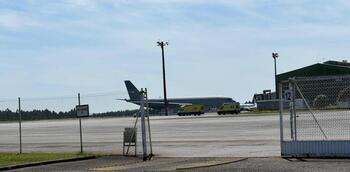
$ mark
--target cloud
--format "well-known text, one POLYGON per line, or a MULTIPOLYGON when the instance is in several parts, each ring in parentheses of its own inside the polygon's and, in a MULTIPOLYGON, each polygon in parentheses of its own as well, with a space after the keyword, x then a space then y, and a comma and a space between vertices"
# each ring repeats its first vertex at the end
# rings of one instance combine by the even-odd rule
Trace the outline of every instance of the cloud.
POLYGON ((64 0, 64 2, 63 3, 68 6, 74 8, 78 8, 87 9, 91 10, 96 9, 97 6, 99 1, 93 0, 64 0))
MULTIPOLYGON (((87 91, 110 89, 125 79, 130 79, 152 89, 153 96, 162 95, 161 86, 160 50, 155 43, 158 39, 169 40, 170 44, 166 50, 169 79, 169 94, 173 96, 229 95, 243 101, 251 98, 251 93, 273 86, 272 70, 270 53, 277 50, 281 55, 281 72, 314 62, 315 56, 346 56, 350 33, 348 17, 349 3, 345 1, 324 1, 316 3, 312 1, 252 0, 167 0, 67 0, 57 1, 33 0, 23 5, 19 3, 7 6, 0 3, 0 31, 1 41, 6 43, 0 45, 1 59, 6 62, 5 57, 13 59, 6 64, 11 65, 20 72, 12 75, 4 73, 6 79, 14 78, 31 83, 22 92, 35 95, 40 86, 36 86, 36 90, 30 91, 37 82, 54 88, 47 88, 46 94, 53 90, 59 94, 59 89, 75 90, 82 84, 87 91), (223 84, 219 84, 223 76, 228 78, 238 73, 244 82, 238 83, 233 81, 223 84), (33 82, 29 76, 40 78, 33 82), (40 64, 32 60, 40 58, 40 64), (15 33, 7 33, 11 29, 15 33), (80 77, 80 82, 74 79, 80 77), (201 83, 200 88, 196 83, 201 83)), ((15 81, 7 81, 13 84, 2 90, 8 90, 14 85, 21 88, 15 81)))
POLYGON ((42 23, 38 21, 26 14, 27 13, 17 11, 9 10, 2 10, 4 11, 0 11, 0 30, 1 28, 3 29, 13 31, 17 31, 29 29, 33 27, 42 27, 44 23, 42 23))
POLYGON ((23 21, 21 17, 15 13, 11 12, 1 12, 0 15, 0 27, 5 28, 11 29, 15 29, 23 27, 23 21))

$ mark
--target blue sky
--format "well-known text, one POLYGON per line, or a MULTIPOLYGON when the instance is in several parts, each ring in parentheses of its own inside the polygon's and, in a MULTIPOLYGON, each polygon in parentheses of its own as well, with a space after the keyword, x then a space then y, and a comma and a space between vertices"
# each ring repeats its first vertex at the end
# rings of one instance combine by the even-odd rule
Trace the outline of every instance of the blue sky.
POLYGON ((298 0, 293 1, 279 0, 167 0, 59 0, 55 1, 39 0, 0 0, 0 78, 2 82, 0 89, 2 98, 29 97, 46 97, 90 93, 117 92, 116 98, 126 97, 123 80, 130 79, 139 87, 148 87, 151 97, 162 97, 162 80, 160 48, 155 45, 158 40, 170 41, 166 50, 168 97, 228 96, 242 102, 252 99, 253 94, 274 87, 272 52, 279 52, 278 67, 279 73, 331 59, 338 60, 349 60, 350 24, 350 2, 345 0, 324 1, 298 0))

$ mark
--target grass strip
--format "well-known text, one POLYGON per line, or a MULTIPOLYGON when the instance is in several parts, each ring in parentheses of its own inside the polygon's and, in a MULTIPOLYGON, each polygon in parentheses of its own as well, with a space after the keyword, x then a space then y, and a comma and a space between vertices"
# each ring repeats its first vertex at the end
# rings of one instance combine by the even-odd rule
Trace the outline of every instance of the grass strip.
POLYGON ((88 156, 90 155, 86 154, 82 154, 64 153, 26 153, 22 154, 8 153, 0 153, 0 167, 4 167, 9 166, 26 164, 31 163, 43 162, 48 161, 59 160, 77 158, 88 156))

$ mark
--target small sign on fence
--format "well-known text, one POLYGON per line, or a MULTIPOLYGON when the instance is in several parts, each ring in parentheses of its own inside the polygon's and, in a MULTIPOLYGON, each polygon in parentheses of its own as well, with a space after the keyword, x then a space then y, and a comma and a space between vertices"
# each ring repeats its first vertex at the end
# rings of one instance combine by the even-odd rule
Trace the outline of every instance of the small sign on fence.
POLYGON ((76 106, 77 116, 77 117, 81 118, 79 117, 89 117, 89 106, 88 104, 86 105, 78 105, 76 106))
POLYGON ((292 91, 290 90, 286 90, 285 93, 284 97, 286 101, 291 101, 292 99, 292 91))

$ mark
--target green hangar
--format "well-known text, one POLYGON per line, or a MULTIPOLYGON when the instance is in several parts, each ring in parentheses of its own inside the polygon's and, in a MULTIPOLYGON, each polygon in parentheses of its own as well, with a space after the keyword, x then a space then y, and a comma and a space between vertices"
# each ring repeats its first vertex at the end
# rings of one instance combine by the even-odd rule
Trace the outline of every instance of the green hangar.
MULTIPOLYGON (((349 63, 345 60, 341 62, 335 61, 327 61, 323 63, 319 63, 291 71, 285 73, 279 74, 277 76, 276 81, 277 79, 277 84, 281 82, 293 77, 310 77, 327 76, 346 75, 350 75, 350 63, 349 63)), ((278 88, 276 84, 276 90, 278 90, 278 88)))
MULTIPOLYGON (((316 77, 335 76, 339 76, 350 75, 350 63, 344 60, 345 61, 327 61, 323 63, 319 63, 308 66, 280 74, 277 75, 276 79, 277 83, 275 87, 276 92, 266 91, 266 90, 261 94, 254 94, 253 100, 257 105, 257 110, 267 110, 278 109, 279 105, 278 94, 279 92, 278 87, 278 83, 286 81, 290 78, 297 77, 295 78, 302 77, 316 77)), ((324 83, 313 83, 317 86, 325 88, 325 84, 328 84, 323 82, 324 83)), ((283 84, 283 90, 288 89, 288 84, 283 84)))

